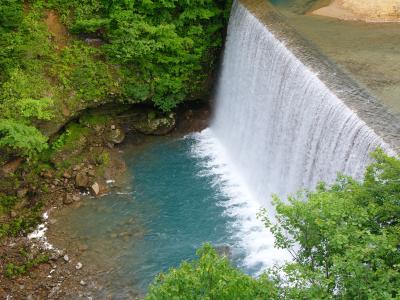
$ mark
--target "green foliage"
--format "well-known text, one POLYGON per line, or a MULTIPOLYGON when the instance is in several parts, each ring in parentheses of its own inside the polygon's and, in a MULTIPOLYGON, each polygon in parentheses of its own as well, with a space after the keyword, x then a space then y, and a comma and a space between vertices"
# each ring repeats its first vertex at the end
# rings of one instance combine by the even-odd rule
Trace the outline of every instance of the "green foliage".
POLYGON ((51 142, 48 150, 42 153, 41 157, 42 161, 51 161, 53 165, 55 165, 57 169, 62 169, 67 168, 73 164, 79 163, 85 158, 80 155, 85 148, 89 139, 95 130, 79 123, 72 122, 66 127, 64 132, 51 142))
MULTIPOLYGON (((14 154, 27 157, 36 156, 40 152, 47 148, 46 138, 41 134, 37 128, 46 122, 62 118, 59 107, 65 107, 72 112, 88 105, 83 103, 99 103, 107 98, 110 94, 118 94, 118 80, 113 79, 118 77, 118 72, 102 60, 104 56, 100 50, 89 46, 81 42, 74 42, 60 51, 49 38, 50 34, 43 21, 44 13, 43 9, 47 4, 38 0, 27 3, 26 14, 22 15, 17 27, 7 27, 1 22, 0 27, 0 123, 1 130, 0 147, 3 152, 10 153, 17 150, 14 154)), ((22 1, 8 1, 7 6, 12 7, 22 9, 22 1)), ((3 3, 0 7, 3 10, 3 3)))
POLYGON ((65 23, 76 33, 95 33, 107 42, 102 48, 104 52, 111 61, 121 67, 123 95, 128 102, 136 102, 150 100, 157 106, 166 111, 170 110, 189 96, 198 93, 205 79, 212 68, 216 58, 216 53, 222 42, 222 30, 226 21, 226 12, 230 5, 230 1, 196 0, 138 1, 129 0, 125 1, 120 0, 109 2, 97 0, 75 1, 69 1, 51 0, 49 5, 60 12, 65 23))
POLYGON ((18 199, 14 196, 2 195, 0 193, 0 215, 4 213, 8 213, 11 209, 16 204, 17 200, 18 199))
POLYGON ((71 46, 67 47, 61 52, 60 57, 52 66, 51 71, 53 76, 58 79, 65 93, 74 93, 77 101, 88 102, 99 102, 105 99, 110 92, 115 92, 118 83, 114 81, 111 68, 101 60, 101 53, 98 49, 90 47, 81 42, 74 42, 71 46))
POLYGON ((90 133, 90 129, 80 124, 75 123, 71 123, 67 128, 65 134, 65 144, 68 146, 72 146, 77 143, 87 135, 90 133))
MULTIPOLYGON (((397 299, 400 295, 400 161, 378 150, 372 155, 377 161, 366 169, 364 181, 360 183, 348 177, 340 176, 331 188, 321 183, 315 191, 289 198, 288 204, 275 197, 275 202, 277 213, 277 223, 271 226, 278 247, 290 250, 294 258, 294 262, 285 266, 286 279, 281 284, 290 299, 301 299, 305 298, 318 299, 336 298, 341 299, 397 299)), ((265 213, 266 224, 270 225, 265 213)))
POLYGON ((21 22, 23 18, 23 10, 22 1, 18 0, 2 0, 0 3, 0 34, 2 30, 9 30, 17 28, 21 22))
POLYGON ((26 258, 26 262, 24 264, 20 265, 14 264, 15 263, 10 263, 6 264, 5 271, 5 273, 6 277, 10 278, 14 278, 20 275, 24 275, 28 273, 32 268, 38 265, 49 261, 49 257, 45 254, 41 254, 39 255, 33 259, 26 258))
POLYGON ((79 32, 92 33, 97 32, 97 31, 106 27, 108 27, 109 23, 108 19, 93 18, 91 19, 81 20, 77 20, 76 22, 71 29, 72 32, 81 33, 79 32))
POLYGON ((17 155, 28 156, 35 155, 47 147, 46 141, 36 128, 49 128, 48 122, 53 121, 58 125, 65 118, 60 111, 75 112, 89 106, 94 107, 111 99, 119 99, 131 103, 149 101, 163 110, 168 111, 187 98, 200 94, 208 74, 212 70, 222 39, 222 32, 230 2, 206 0, 129 1, 75 0, 70 1, 56 0, 33 0, 26 2, 19 0, 5 0, 0 2, 0 101, 1 137, 0 146, 2 151, 17 150, 17 155), (63 21, 73 33, 99 37, 104 41, 104 45, 98 48, 64 37, 69 42, 61 47, 56 40, 50 39, 51 34, 44 21, 47 11, 52 9, 57 11, 63 21), (21 133, 33 135, 23 142, 21 133))
POLYGON ((30 232, 36 225, 40 223, 41 219, 39 212, 41 205, 39 204, 34 207, 30 208, 16 217, 7 222, 0 223, 0 239, 6 236, 18 236, 22 234, 26 234, 30 232))
POLYGON ((161 273, 150 287, 149 291, 145 299, 151 300, 190 299, 202 299, 239 300, 250 299, 255 300, 260 299, 275 299, 276 291, 271 282, 264 276, 258 279, 253 278, 232 267, 227 258, 219 256, 215 250, 208 244, 206 244, 196 252, 200 259, 190 262, 183 262, 179 268, 171 269, 165 274, 161 273))
POLYGON ((70 131, 67 130, 64 132, 53 141, 50 145, 50 150, 53 152, 57 152, 61 150, 66 144, 67 141, 70 134, 70 131))
POLYGON ((0 147, 4 148, 17 154, 21 156, 28 157, 36 157, 38 153, 42 152, 43 150, 47 149, 47 138, 40 133, 35 127, 29 126, 13 120, 11 119, 0 119, 0 147))
POLYGON ((40 17, 35 11, 22 16, 22 1, 7 1, 0 5, 0 9, 11 10, 20 11, 21 15, 17 18, 18 22, 15 26, 9 27, 5 26, 3 21, 0 26, 0 147, 3 152, 26 157, 33 158, 47 147, 47 139, 33 124, 39 120, 46 121, 51 120, 54 115, 54 102, 51 96, 53 90, 45 75, 46 62, 52 58, 51 50, 48 39, 48 34, 43 23, 38 21, 40 17), (6 9, 2 5, 10 7, 6 9))

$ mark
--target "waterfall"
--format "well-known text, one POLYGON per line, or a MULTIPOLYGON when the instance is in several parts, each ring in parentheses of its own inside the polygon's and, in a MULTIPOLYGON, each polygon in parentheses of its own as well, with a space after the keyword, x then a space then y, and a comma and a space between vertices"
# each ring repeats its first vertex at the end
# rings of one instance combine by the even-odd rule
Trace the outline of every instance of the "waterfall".
POLYGON ((229 196, 232 201, 222 204, 227 207, 227 212, 240 220, 234 227, 241 242, 241 246, 247 250, 245 265, 251 267, 268 265, 287 256, 273 247, 274 239, 255 216, 260 207, 265 207, 273 212, 271 205, 271 194, 277 194, 284 197, 302 188, 313 189, 320 180, 331 184, 339 172, 361 179, 366 166, 371 161, 370 152, 378 147, 391 151, 388 145, 351 109, 309 68, 299 59, 261 22, 237 1, 232 8, 219 83, 217 89, 215 114, 210 127, 198 135, 199 144, 195 147, 195 154, 206 158, 207 170, 218 175, 220 189, 229 196))
POLYGON ((319 181, 333 182, 338 172, 360 178, 370 160, 369 153, 378 146, 387 148, 383 141, 350 109, 328 89, 322 81, 298 59, 255 17, 238 2, 233 9, 230 22, 220 81, 216 99, 216 112, 211 128, 230 156, 255 197, 265 206, 271 193, 286 195, 302 188, 314 188, 319 181))

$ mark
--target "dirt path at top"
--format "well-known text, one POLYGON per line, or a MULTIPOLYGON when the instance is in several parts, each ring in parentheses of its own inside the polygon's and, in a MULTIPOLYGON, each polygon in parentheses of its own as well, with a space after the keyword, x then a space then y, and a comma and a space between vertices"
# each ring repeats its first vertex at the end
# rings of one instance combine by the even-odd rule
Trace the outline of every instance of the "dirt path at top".
POLYGON ((46 25, 48 26, 48 30, 53 34, 55 44, 56 44, 59 50, 61 50, 65 47, 66 47, 70 39, 70 37, 68 31, 64 25, 60 22, 59 17, 54 11, 49 11, 45 20, 46 25))

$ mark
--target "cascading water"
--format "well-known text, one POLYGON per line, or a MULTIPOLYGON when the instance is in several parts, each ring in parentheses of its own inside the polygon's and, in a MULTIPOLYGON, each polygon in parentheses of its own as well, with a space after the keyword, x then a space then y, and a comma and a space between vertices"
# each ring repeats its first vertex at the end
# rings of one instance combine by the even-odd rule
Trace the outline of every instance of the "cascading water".
POLYGON ((389 146, 347 106, 308 68, 254 16, 240 3, 236 2, 232 10, 220 79, 216 99, 216 111, 211 127, 199 135, 199 152, 203 154, 212 149, 208 162, 210 171, 225 174, 222 178, 222 187, 229 193, 232 200, 227 209, 240 220, 238 235, 242 237, 242 246, 248 250, 247 264, 251 265, 272 260, 278 255, 273 248, 273 237, 263 230, 255 215, 259 207, 268 207, 272 213, 271 194, 277 194, 283 197, 302 188, 313 189, 319 181, 332 182, 340 172, 360 179, 370 159, 369 153, 378 146, 390 151, 389 146))

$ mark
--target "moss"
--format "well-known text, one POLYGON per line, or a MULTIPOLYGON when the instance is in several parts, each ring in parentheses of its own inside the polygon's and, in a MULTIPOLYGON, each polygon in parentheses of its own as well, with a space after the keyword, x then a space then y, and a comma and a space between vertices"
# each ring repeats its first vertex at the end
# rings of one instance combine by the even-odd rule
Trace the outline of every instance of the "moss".
POLYGON ((54 163, 61 165, 71 165, 66 161, 69 157, 78 155, 83 149, 86 145, 88 137, 93 133, 93 130, 89 128, 78 123, 72 123, 67 126, 65 131, 60 135, 51 143, 49 151, 45 152, 42 156, 43 161, 50 160, 54 163))
POLYGON ((87 127, 92 127, 98 125, 102 125, 110 121, 111 117, 109 115, 103 114, 88 113, 79 118, 79 123, 87 127))
POLYGON ((97 154, 96 160, 95 158, 96 164, 104 166, 108 166, 111 160, 110 155, 108 152, 105 151, 98 155, 97 154))

